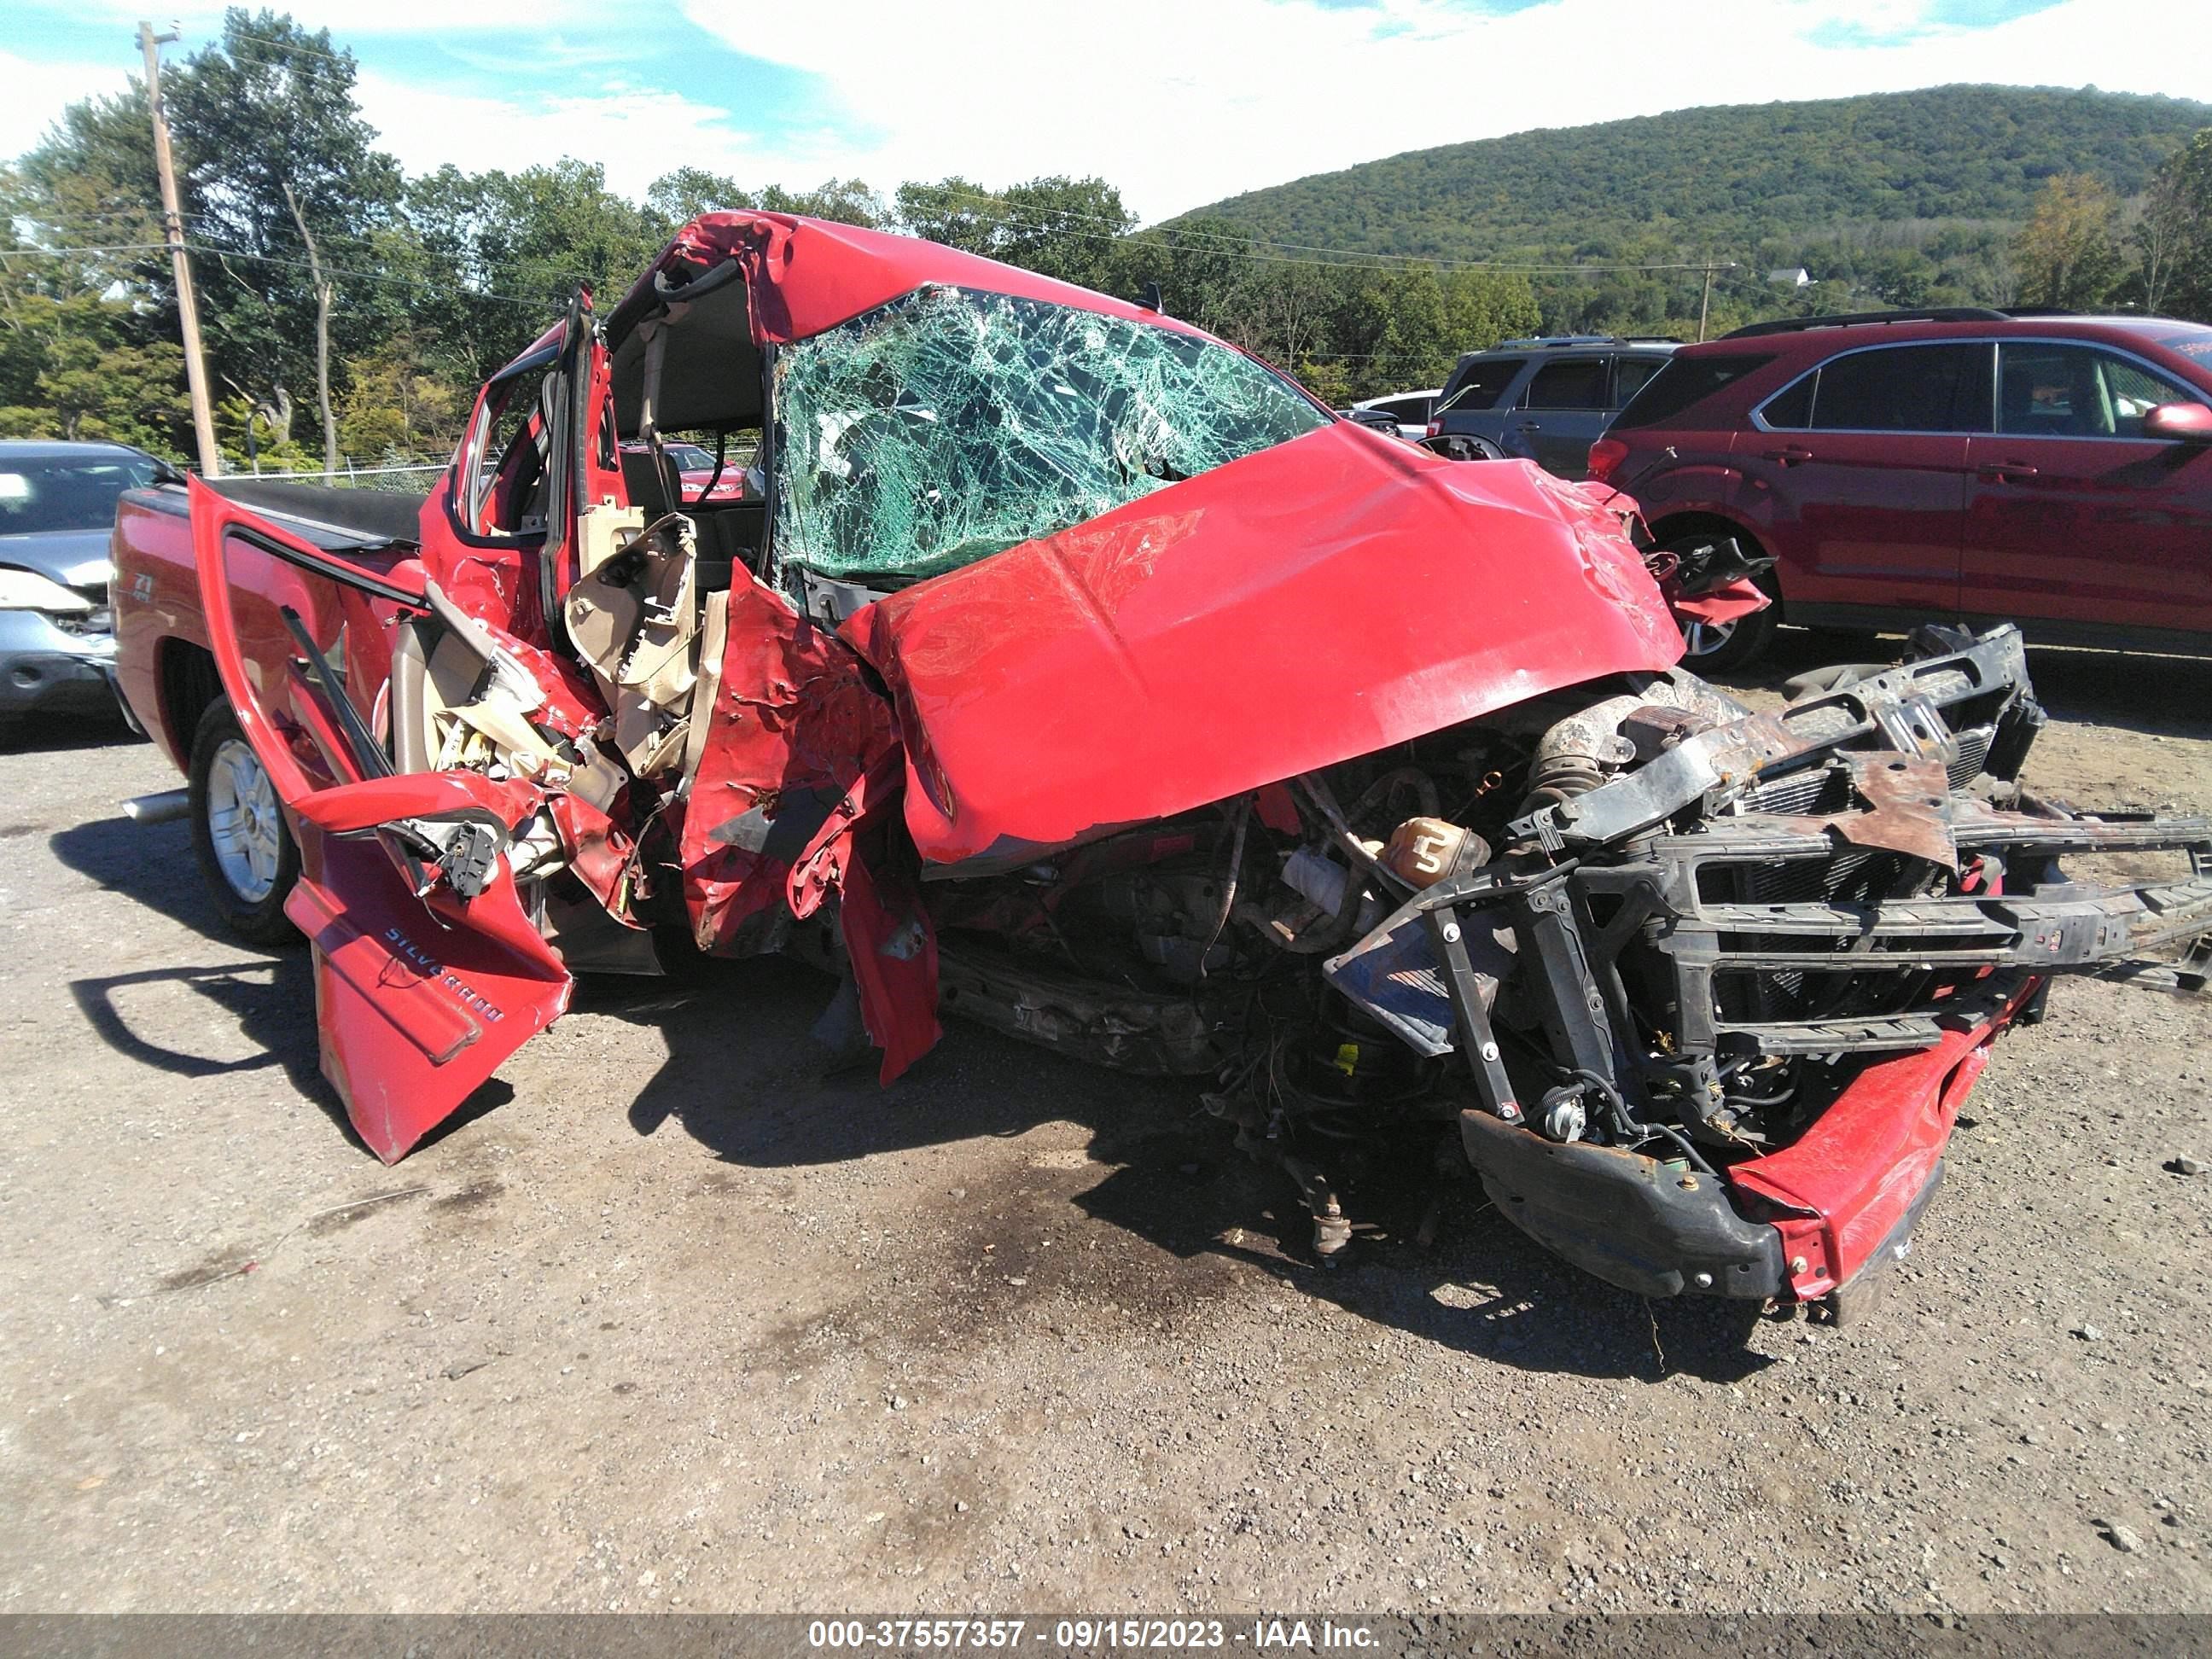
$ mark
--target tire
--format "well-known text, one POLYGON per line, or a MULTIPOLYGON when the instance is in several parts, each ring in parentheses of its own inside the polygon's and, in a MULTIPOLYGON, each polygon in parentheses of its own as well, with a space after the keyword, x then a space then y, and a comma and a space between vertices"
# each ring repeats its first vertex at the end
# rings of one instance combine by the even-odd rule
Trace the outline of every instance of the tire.
POLYGON ((300 872, 297 847, 269 778, 245 738, 228 700, 218 697, 204 713, 193 737, 189 772, 189 815, 194 850, 211 898, 228 930, 246 943, 269 947, 292 942, 299 934, 282 908, 300 872))
POLYGON ((1698 675, 1732 672, 1753 665, 1765 654, 1771 642, 1779 621, 1777 605, 1771 605, 1735 623, 1717 625, 1686 621, 1680 622, 1686 649, 1680 665, 1698 675))
POLYGON ((1503 453, 1496 446, 1481 438, 1460 434, 1443 434, 1422 441, 1422 446, 1447 459, 1463 460, 1498 460, 1504 459, 1503 453))

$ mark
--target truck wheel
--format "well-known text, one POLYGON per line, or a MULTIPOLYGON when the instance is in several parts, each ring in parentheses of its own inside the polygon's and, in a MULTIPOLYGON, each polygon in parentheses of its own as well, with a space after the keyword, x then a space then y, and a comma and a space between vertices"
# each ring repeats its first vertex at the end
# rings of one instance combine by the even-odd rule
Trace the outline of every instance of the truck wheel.
POLYGON ((228 929, 243 941, 259 945, 280 945, 298 937, 283 907, 300 872, 298 852, 272 782, 242 733, 228 701, 219 697, 204 710, 193 738, 189 774, 190 817, 194 849, 215 904, 228 929))

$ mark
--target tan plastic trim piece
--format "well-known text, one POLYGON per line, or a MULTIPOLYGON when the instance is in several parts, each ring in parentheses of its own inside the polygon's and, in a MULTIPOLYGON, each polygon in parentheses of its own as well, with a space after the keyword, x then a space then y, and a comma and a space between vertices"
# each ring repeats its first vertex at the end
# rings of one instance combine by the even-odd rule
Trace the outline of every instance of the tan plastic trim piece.
POLYGON ((707 738, 714 724, 726 639, 729 593, 720 590, 708 595, 701 637, 698 673, 692 696, 679 788, 687 796, 702 759, 707 738))

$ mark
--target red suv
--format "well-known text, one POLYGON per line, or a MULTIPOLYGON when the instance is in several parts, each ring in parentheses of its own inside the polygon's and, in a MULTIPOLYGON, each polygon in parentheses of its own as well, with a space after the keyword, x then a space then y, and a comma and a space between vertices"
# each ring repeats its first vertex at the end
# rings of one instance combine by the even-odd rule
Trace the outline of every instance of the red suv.
POLYGON ((1589 475, 1636 496, 1659 544, 1727 534, 1776 562, 1762 578, 1779 603, 1730 627, 1703 629, 1687 643, 1700 669, 1740 666, 1759 654, 1778 623, 1856 630, 1902 629, 1923 621, 2017 622, 2032 640, 2212 654, 2212 327, 2165 319, 2076 316, 1957 308, 1769 322, 1677 351, 1589 450, 1589 475))

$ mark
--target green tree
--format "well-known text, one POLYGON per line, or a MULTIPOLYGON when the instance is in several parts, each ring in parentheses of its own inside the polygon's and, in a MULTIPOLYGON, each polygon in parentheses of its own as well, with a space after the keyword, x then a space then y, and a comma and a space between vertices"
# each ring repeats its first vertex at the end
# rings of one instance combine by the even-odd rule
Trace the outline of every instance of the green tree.
POLYGON ((389 269, 404 276, 410 324, 420 343, 457 392, 471 388, 555 323, 579 287, 590 287, 602 310, 617 301, 674 228, 659 211, 648 211, 608 190, 599 166, 568 159, 514 173, 465 173, 449 165, 410 183, 403 198, 407 240, 389 269))
POLYGON ((811 190, 793 192, 773 185, 760 192, 757 206, 765 210, 817 217, 865 228, 884 227, 890 220, 891 208, 861 179, 830 179, 811 190))
POLYGON ((1135 227, 1135 217, 1125 207, 1117 188, 1096 177, 1072 179, 1063 175, 1040 178, 1011 186, 1001 193, 1006 224, 995 257, 1059 279, 1099 290, 1109 287, 1116 279, 1115 243, 1135 227))
POLYGON ((363 269, 376 228, 396 215, 401 179, 396 162, 374 148, 375 131, 360 115, 354 96, 356 62, 325 30, 307 31, 277 12, 227 11, 222 40, 192 55, 164 90, 195 210, 189 236, 222 250, 210 256, 217 277, 204 283, 204 302, 225 345, 223 371, 234 385, 285 395, 274 400, 289 410, 291 387, 312 375, 326 469, 338 464, 336 333, 342 319, 344 346, 357 348, 383 335, 401 307, 390 287, 363 269))
POLYGON ((62 298, 32 293, 10 296, 4 343, 0 343, 0 436, 121 441, 171 457, 178 453, 189 415, 181 387, 181 349, 168 341, 142 339, 131 307, 88 294, 62 298))
POLYGON ((680 226, 705 213, 755 207, 755 198, 728 177, 695 167, 684 167, 658 178, 648 188, 645 205, 648 216, 665 235, 672 235, 680 226))
POLYGON ((997 257, 1006 234, 1008 208, 1004 198, 956 174, 933 183, 909 181, 900 185, 893 195, 892 212, 898 228, 905 234, 988 257, 997 257))
POLYGON ((40 283, 48 289, 99 293, 119 284, 143 290, 160 307, 170 337, 174 334, 169 262, 159 247, 163 235, 149 110, 143 86, 135 80, 123 94, 88 98, 68 107, 39 145, 22 157, 5 185, 10 230, 19 222, 34 228, 33 241, 52 247, 116 249, 42 263, 40 283))
POLYGON ((2212 322, 2212 127, 2200 132, 2163 165, 2147 194, 2143 213, 2130 238, 2138 253, 2142 301, 2145 310, 2212 322))
POLYGON ((2027 303, 2072 309, 2090 308, 2104 300, 2122 271, 2124 261, 2118 234, 2120 201, 2108 185, 2089 174, 2074 173, 2051 177, 2037 200, 2034 211, 2013 245, 2022 274, 2021 294, 2027 303))
POLYGON ((1101 288, 1125 297, 1139 295, 1148 283, 1158 283, 1165 311, 1218 331, 1230 331, 1240 310, 1236 294, 1249 276, 1252 252, 1249 232, 1224 219, 1196 219, 1133 234, 1117 242, 1112 274, 1101 288))
POLYGON ((1101 179, 1049 175, 991 191, 957 174, 933 183, 908 181, 894 192, 891 222, 905 233, 1096 289, 1109 289, 1121 279, 1118 244, 1136 227, 1116 188, 1101 179))
POLYGON ((182 384, 157 385, 161 374, 181 375, 169 262, 162 251, 149 118, 142 87, 134 82, 124 94, 85 100, 68 108, 39 145, 0 175, 0 404, 8 436, 108 436, 173 456, 179 434, 172 418, 182 384))
POLYGON ((467 392, 428 367, 433 354, 412 335, 402 334, 386 342, 377 351, 349 362, 348 391, 341 412, 341 434, 345 452, 357 461, 384 465, 410 465, 434 461, 452 452, 471 406, 467 392))
POLYGON ((234 471, 311 472, 317 467, 317 457, 284 433, 278 413, 267 404, 258 404, 243 396, 235 395, 216 402, 213 414, 218 444, 227 467, 234 471))

